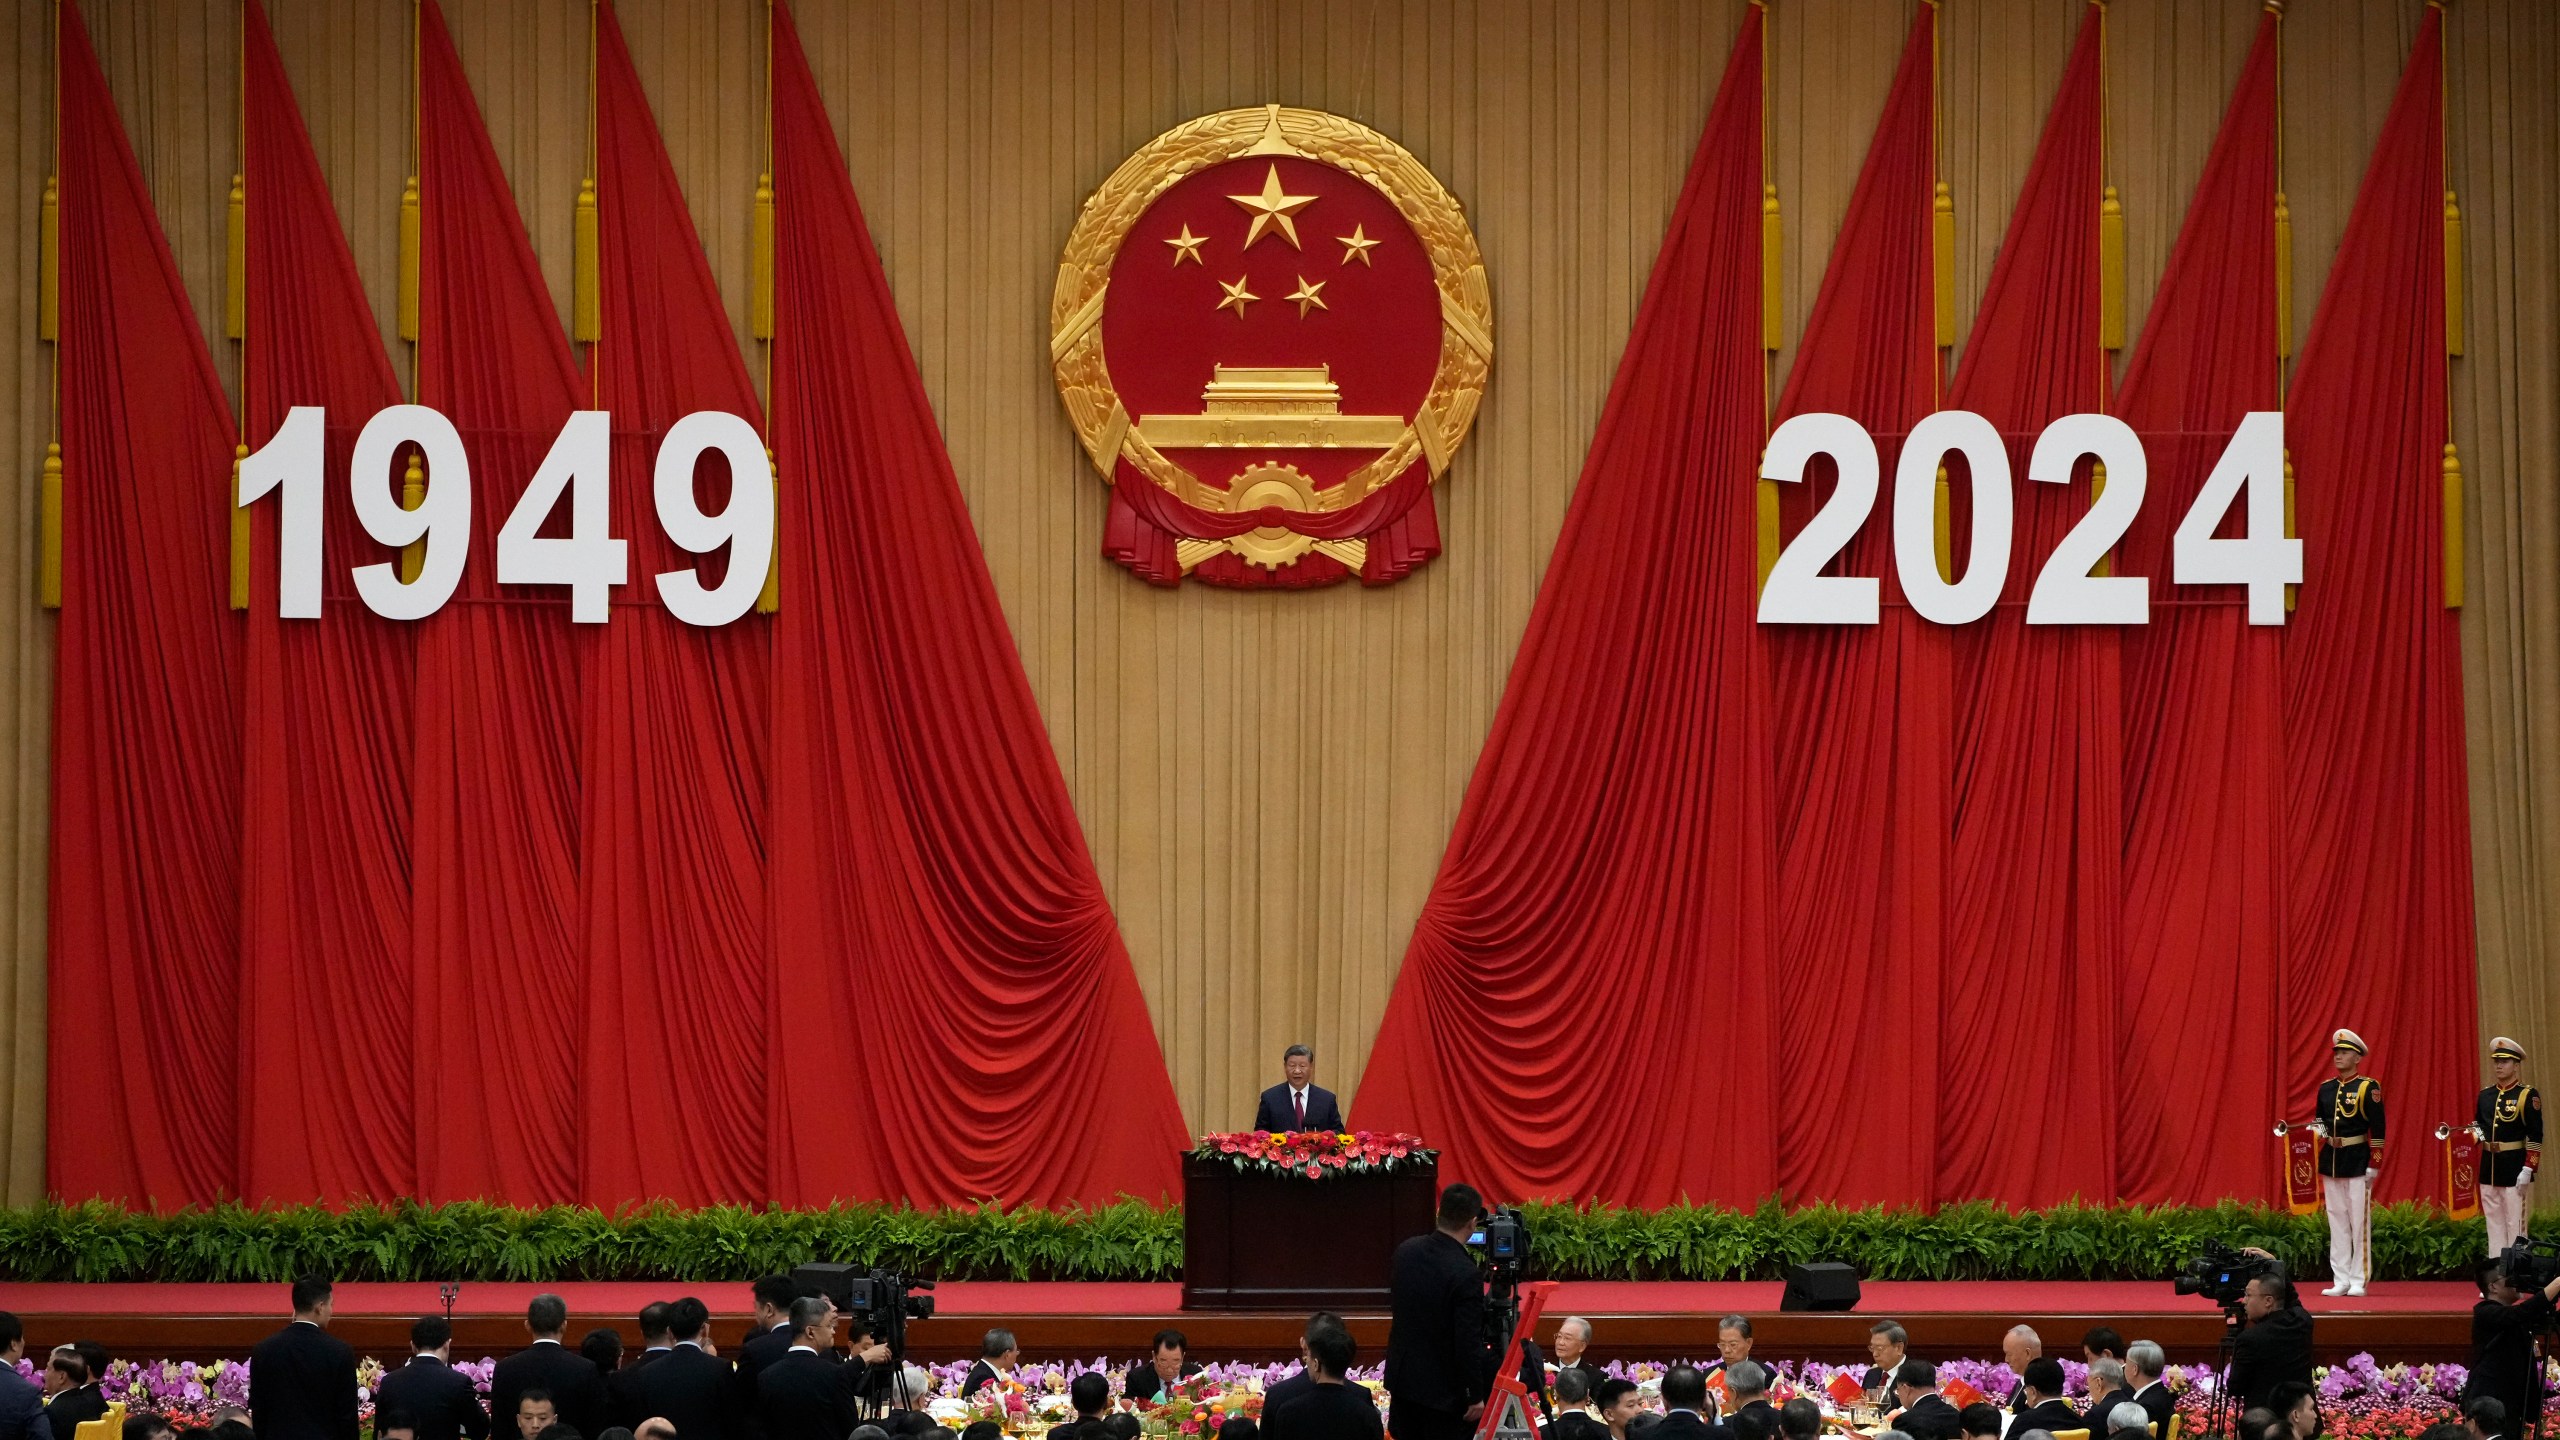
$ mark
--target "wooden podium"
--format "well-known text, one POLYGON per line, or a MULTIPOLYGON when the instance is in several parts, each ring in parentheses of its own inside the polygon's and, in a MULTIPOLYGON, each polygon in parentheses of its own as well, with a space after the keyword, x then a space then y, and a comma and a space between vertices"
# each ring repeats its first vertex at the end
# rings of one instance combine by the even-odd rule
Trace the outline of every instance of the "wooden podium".
POLYGON ((1390 1260, 1397 1243, 1432 1229, 1437 1197, 1436 1161, 1392 1175, 1334 1176, 1317 1181, 1238 1173, 1227 1163, 1186 1155, 1183 1304, 1186 1309, 1383 1311, 1390 1305, 1390 1260))

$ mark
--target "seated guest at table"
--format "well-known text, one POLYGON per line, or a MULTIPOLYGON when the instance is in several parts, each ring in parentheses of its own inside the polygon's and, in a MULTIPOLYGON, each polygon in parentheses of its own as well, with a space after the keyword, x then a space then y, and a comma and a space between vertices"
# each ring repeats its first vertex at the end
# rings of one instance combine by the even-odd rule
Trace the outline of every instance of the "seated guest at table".
POLYGON ((989 1384, 1001 1381, 1009 1384, 1013 1382, 1015 1368, 1019 1361, 1019 1345, 1010 1329, 994 1328, 986 1332, 982 1342, 982 1356, 968 1371, 961 1387, 961 1398, 967 1399, 989 1384))
POLYGON ((2463 1409, 2465 1427, 2473 1440, 2491 1440, 2506 1433, 2507 1409, 2502 1399, 2489 1395, 2478 1395, 2466 1402, 2463 1409))
POLYGON ((1731 1423, 1744 1440, 1773 1440, 1780 1428, 1777 1413, 1768 1400, 1769 1379, 1767 1370, 1757 1362, 1746 1358, 1731 1361, 1723 1367, 1728 1397, 1734 1407, 1731 1423), (1750 1422, 1746 1431, 1744 1421, 1750 1422))
POLYGON ((1342 1131, 1345 1127, 1335 1094, 1312 1084, 1313 1050, 1305 1044, 1292 1044, 1284 1053, 1285 1081, 1262 1092, 1253 1129, 1266 1132, 1317 1131, 1342 1131))
POLYGON ((450 1367, 451 1326, 441 1315, 418 1318, 411 1329, 412 1356, 406 1365, 385 1375, 376 1387, 376 1413, 396 1411, 412 1420, 417 1440, 487 1440, 491 1426, 472 1378, 450 1367))
POLYGON ((1074 1419, 1050 1429, 1049 1440, 1072 1440, 1081 1426, 1087 1423, 1100 1421, 1110 1409, 1110 1385, 1107 1377, 1099 1372, 1089 1371, 1078 1375, 1068 1388, 1068 1399, 1074 1411, 1074 1419))
POLYGON ((2147 1339, 2134 1341, 2125 1351, 2125 1367, 2130 1398, 2145 1407, 2158 1440, 2167 1440, 2169 1421, 2175 1410, 2175 1399, 2162 1379, 2166 1363, 2164 1350, 2158 1343, 2147 1339))
MULTIPOLYGON (((1261 1432, 1258 1421, 1253 1416, 1241 1415, 1231 1415, 1222 1420, 1216 1433, 1217 1440, 1257 1440, 1261 1432)), ((1109 1431, 1105 1429, 1099 1432, 1107 1438, 1109 1431)))
POLYGON ((1350 1382, 1347 1375, 1356 1357, 1356 1345, 1345 1326, 1337 1324, 1311 1329, 1305 1340, 1311 1385, 1275 1409, 1266 1402, 1261 1429, 1270 1440, 1382 1440, 1385 1431, 1373 1394, 1364 1386, 1350 1382))
POLYGON ((1593 1406, 1609 1435, 1615 1440, 1626 1440, 1630 1423, 1637 1414, 1644 1412, 1639 1389, 1635 1382, 1621 1378, 1611 1378, 1602 1382, 1593 1392, 1593 1406))
POLYGON ((2004 1360, 2010 1371, 2020 1377, 2019 1386, 2013 1393, 2009 1407, 2012 1414, 2022 1414, 2027 1404, 2023 1377, 2028 1363, 2042 1355, 2040 1336, 2032 1328, 2020 1323, 2012 1327, 2004 1336, 2002 1344, 2004 1360))
POLYGON ((1823 1428, 1823 1417, 1819 1404, 1808 1397, 1798 1396, 1779 1407, 1781 1431, 1786 1440, 1818 1440, 1823 1428))
POLYGON ((72 1346, 58 1346, 50 1355, 43 1377, 46 1400, 44 1413, 52 1440, 72 1440, 78 1424, 103 1417, 107 1408, 100 1385, 91 1378, 85 1359, 72 1346))
POLYGON ((1751 1322, 1747 1317, 1737 1314, 1724 1316, 1719 1322, 1717 1343, 1719 1358, 1704 1368, 1711 1376, 1739 1361, 1750 1358, 1753 1345, 1753 1331, 1751 1322))
POLYGON ((2089 1400, 2080 1412, 2093 1440, 2104 1440, 2108 1434, 2112 1409, 2115 1404, 2132 1401, 2124 1365, 2119 1360, 2103 1357, 2089 1363, 2087 1381, 2089 1400))
POLYGON ((1978 1402, 1965 1406, 1959 1413, 1961 1433, 1965 1440, 1999 1440, 2007 1418, 2001 1408, 1988 1402, 1978 1402))
POLYGON ((1960 1440, 1962 1429, 1959 1413, 1938 1392, 1938 1383, 1933 1362, 1909 1357, 1898 1366, 1894 1377, 1898 1412, 1890 1418, 1894 1428, 1916 1440, 1960 1440))
POLYGON ((2024 1406, 2015 1410, 2011 1429, 2040 1429, 2057 1432, 2084 1428, 2082 1417, 2063 1397, 2066 1382, 2060 1361, 2040 1356, 2026 1361, 2022 1372, 2021 1389, 2024 1406))
POLYGON ((1592 1386, 1585 1372, 1577 1367, 1557 1370, 1553 1380, 1553 1418, 1539 1429, 1543 1440, 1594 1440, 1607 1431, 1591 1404, 1592 1386))
MULTIPOLYGON (((2100 1326, 2087 1330, 2083 1341, 2084 1363, 2093 1363, 2102 1358, 2122 1359, 2126 1348, 2125 1343, 2119 1332, 2110 1327, 2100 1326)), ((2093 1436, 2091 1440, 2104 1440, 2104 1436, 2093 1436)))
POLYGON ((1138 1440, 1143 1426, 1136 1415, 1121 1411, 1108 1417, 1101 1424, 1114 1440, 1138 1440))
POLYGON ((1581 1316, 1568 1316, 1559 1325, 1551 1349, 1557 1379, 1567 1370, 1578 1371, 1583 1377, 1586 1393, 1593 1392, 1606 1376, 1604 1371, 1588 1358, 1588 1347, 1594 1331, 1589 1321, 1581 1316))
MULTIPOLYGON (((176 1430, 165 1417, 155 1414, 144 1413, 126 1416, 120 1432, 120 1440, 176 1440, 176 1430)), ((403 1423, 405 1418, 395 1413, 379 1413, 375 1428, 375 1440, 404 1440, 403 1423)), ((405 1431, 405 1440, 416 1440, 413 1426, 405 1431)))
POLYGON ((517 1440, 535 1440, 557 1424, 558 1411, 553 1397, 538 1385, 518 1391, 512 1413, 514 1430, 517 1440))
POLYGON ((2104 1430, 2092 1428, 2093 1440, 2158 1440, 2151 1435, 2148 1413, 2139 1405, 2129 1400, 2118 1400, 2106 1414, 2104 1430))
POLYGON ((1314 1382, 1311 1374, 1313 1363, 1309 1340, 1321 1329, 1328 1327, 1347 1328, 1339 1315, 1328 1310, 1313 1313, 1302 1329, 1300 1349, 1301 1370, 1267 1386, 1265 1393, 1264 1410, 1266 1414, 1273 1408, 1312 1387, 1314 1382))
POLYGON ((1732 1433, 1721 1424, 1713 1421, 1704 1374, 1693 1366, 1682 1363, 1671 1366, 1662 1377, 1660 1391, 1664 1409, 1663 1421, 1649 1432, 1660 1440, 1728 1440, 1732 1433))
POLYGON ((1880 1403, 1888 1401, 1886 1393, 1893 1384, 1895 1371, 1907 1356, 1907 1333, 1898 1323, 1886 1320, 1871 1325, 1868 1344, 1872 1363, 1860 1381, 1870 1397, 1880 1403))
POLYGON ((2289 1429, 2273 1411, 2261 1406, 2252 1406, 2244 1410, 2237 1424, 2236 1440, 2280 1440, 2289 1435, 2289 1429))
POLYGON ((2323 1426, 2318 1407, 2317 1393, 2311 1384, 2300 1381, 2285 1381, 2274 1387, 2268 1406, 2288 1427, 2292 1440, 2312 1440, 2321 1433, 2323 1426))
POLYGON ((1149 1404, 1159 1400, 1171 1386, 1198 1373, 1201 1365, 1187 1360, 1187 1338, 1178 1328, 1157 1331, 1153 1340, 1151 1359, 1132 1366, 1125 1379, 1123 1393, 1132 1403, 1149 1404))

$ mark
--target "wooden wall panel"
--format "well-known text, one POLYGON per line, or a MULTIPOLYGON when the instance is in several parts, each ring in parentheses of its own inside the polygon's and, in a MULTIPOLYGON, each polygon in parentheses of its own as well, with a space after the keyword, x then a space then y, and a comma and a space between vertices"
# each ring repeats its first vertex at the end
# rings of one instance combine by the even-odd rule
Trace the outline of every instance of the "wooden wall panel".
MULTIPOLYGON (((1328 1083, 1352 1091, 1516 648, 1667 218, 1746 0, 827 0, 796 11, 1035 692, 1139 971, 1189 1121, 1233 1126, 1289 1041, 1311 1040, 1328 1083), (1067 427, 1045 367, 1045 311, 1059 249, 1083 197, 1137 144, 1197 112, 1271 100, 1332 109, 1374 125, 1416 152, 1468 207, 1493 282, 1499 356, 1476 430, 1439 494, 1447 553, 1400 586, 1288 596, 1152 590, 1098 558, 1105 497, 1067 427)), ((2560 1055, 2550 949, 2560 870, 2560 592, 2551 575, 2559 374, 2553 233, 2560 220, 2560 19, 2541 0, 2455 0, 2449 34, 2451 155, 2471 227, 2472 355, 2456 364, 2456 424, 2471 485, 2472 592, 2465 625, 2484 1022, 2560 1055)), ((32 340, 35 202, 50 161, 50 5, 27 0, 0 33, 16 86, 0 117, 9 180, 0 257, 20 279, 0 306, 0 452, 20 475, 0 559, 0 925, 13 942, 0 960, 0 1191, 23 1200, 40 1188, 45 809, 52 624, 32 608, 34 477, 48 423, 49 357, 32 340)), ((83 0, 183 271, 213 334, 236 105, 235 0, 83 0)), ((2109 15, 2109 172, 2128 209, 2130 314, 2138 328, 2259 14, 2255 0, 2116 0, 2109 15)), ((1773 171, 1785 210, 1789 363, 1912 12, 1908 0, 1774 0, 1771 21, 1773 171)), ((624 0, 619 15, 743 345, 749 200, 763 159, 764 6, 757 0, 624 0)), ((397 193, 410 164, 408 0, 269 0, 276 30, 380 320, 391 320, 397 193)), ((1958 211, 1960 311, 1971 318, 2083 8, 2078 0, 1946 0, 1942 138, 1958 211)), ((2285 63, 2286 174, 2296 222, 2296 330, 2306 329, 2422 0, 2295 0, 2285 63)), ((568 303, 571 209, 586 147, 586 5, 579 0, 451 0, 445 9, 555 297, 568 303)))

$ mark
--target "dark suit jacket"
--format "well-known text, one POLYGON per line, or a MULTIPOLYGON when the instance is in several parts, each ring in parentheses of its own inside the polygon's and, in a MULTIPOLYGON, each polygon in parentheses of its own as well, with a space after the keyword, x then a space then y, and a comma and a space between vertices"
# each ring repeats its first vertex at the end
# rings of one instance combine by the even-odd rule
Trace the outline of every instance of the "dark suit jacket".
POLYGON ((1385 1430, 1373 1396, 1365 1387, 1354 1383, 1330 1384, 1314 1382, 1276 1410, 1266 1403, 1261 1433, 1273 1440, 1381 1440, 1385 1430))
POLYGON ((1570 1369, 1580 1372, 1588 1383, 1588 1394, 1595 1395, 1598 1387, 1607 1377, 1605 1370, 1584 1360, 1570 1366, 1560 1365, 1556 1368, 1559 1375, 1564 1371, 1570 1369))
POLYGON ((1346 1128, 1335 1093, 1312 1084, 1307 1088, 1305 1124, 1297 1123, 1289 1085, 1284 1083, 1262 1091, 1253 1129, 1266 1132, 1315 1131, 1341 1131, 1346 1128))
MULTIPOLYGON (((316 1325, 297 1321, 260 1342, 252 1352, 250 1399, 252 1422, 262 1440, 355 1440, 358 1433, 356 1362, 351 1348, 316 1325)), ((71 1429, 61 1423, 61 1397, 54 1406, 56 1440, 71 1440, 71 1429)))
POLYGON ((488 1406, 493 1426, 501 1437, 514 1435, 520 1396, 529 1389, 541 1389, 552 1397, 560 1421, 587 1437, 597 1436, 608 1422, 608 1403, 603 1376, 585 1356, 558 1343, 538 1341, 527 1348, 499 1361, 493 1372, 488 1406))
POLYGON ((791 1326, 785 1321, 748 1336, 739 1347, 734 1360, 734 1382, 741 1416, 745 1423, 742 1433, 755 1434, 755 1417, 760 1413, 759 1373, 766 1367, 776 1362, 791 1349, 793 1342, 791 1326))
POLYGON ((107 1412, 108 1406, 98 1382, 93 1381, 59 1395, 44 1410, 54 1440, 73 1440, 78 1424, 102 1418, 107 1412))
POLYGON ((2311 1383, 2314 1369, 2313 1322, 2308 1311, 2296 1304, 2275 1311, 2263 1320, 2243 1327, 2234 1338, 2228 1388, 2246 1408, 2264 1405, 2275 1386, 2290 1379, 2311 1383))
POLYGON ((1462 1242, 1437 1230, 1401 1242, 1391 1258, 1391 1328, 1384 1369, 1386 1387, 1397 1404, 1452 1417, 1488 1395, 1493 1367, 1500 1362, 1486 1334, 1482 1286, 1473 1257, 1462 1242))
POLYGON ((1264 1410, 1266 1414, 1315 1386, 1315 1381, 1302 1366, 1300 1370, 1268 1386, 1265 1393, 1264 1410))
POLYGON ((2163 1381, 2153 1381, 2138 1391, 2133 1398, 2145 1408, 2154 1427, 2155 1440, 2168 1440, 2168 1424, 2175 1411, 2175 1398, 2163 1381))
POLYGON ((1952 1404, 1939 1395, 1929 1394, 1922 1396, 1902 1412, 1894 1427, 1919 1440, 1958 1440, 1962 1433, 1961 1415, 1952 1404))
MULTIPOLYGON (((2091 1433, 2091 1440, 2103 1440, 2111 1432, 2106 1417, 2117 1405, 2132 1402, 2133 1396, 2126 1390, 2120 1389, 2110 1392, 2103 1401, 2094 1401, 2078 1412, 2082 1423, 2091 1433)), ((2155 1435, 2155 1440, 2166 1440, 2165 1430, 2155 1435)), ((2147 1424, 2148 1407, 2145 1407, 2147 1424)))
POLYGON ((375 1394, 377 1415, 404 1414, 416 1423, 418 1440, 487 1440, 491 1427, 472 1380, 433 1355, 416 1355, 402 1368, 384 1375, 375 1394))
POLYGON ((857 1422, 852 1391, 843 1365, 807 1350, 790 1350, 757 1371, 758 1417, 765 1434, 775 1440, 844 1440, 857 1422))
POLYGON ((1681 1411, 1666 1414, 1661 1422, 1647 1432, 1648 1440, 1732 1440, 1732 1431, 1720 1423, 1711 1424, 1695 1412, 1681 1411))
POLYGON ((728 1361, 704 1352, 699 1346, 679 1344, 665 1357, 637 1371, 629 1393, 642 1417, 664 1417, 672 1423, 682 1440, 731 1440, 742 1432, 741 1417, 737 1409, 734 1370, 728 1361))
POLYGON ((974 1395, 979 1389, 999 1378, 997 1373, 986 1359, 982 1358, 973 1364, 965 1376, 960 1393, 963 1399, 974 1395))
POLYGON ((17 1373, 14 1367, 0 1367, 0 1440, 45 1440, 50 1433, 40 1388, 17 1373))
POLYGON ((2526 1433, 2539 1411, 2542 1387, 2534 1383, 2533 1335, 2552 1316, 2553 1304, 2538 1291, 2515 1305, 2503 1305, 2484 1299, 2475 1305, 2472 1321, 2474 1363, 2469 1373, 2468 1397, 2496 1397, 2506 1405, 2507 1418, 2502 1434, 2513 1437, 2526 1433))
MULTIPOLYGON (((2064 1400, 2056 1398, 2047 1400, 2018 1411, 2007 1433, 2015 1437, 2033 1429, 2041 1429, 2054 1434, 2083 1428, 2081 1414, 2064 1400)), ((2103 1435, 2093 1435, 2090 1440, 2104 1440, 2103 1435)))
POLYGON ((1606 1425, 1580 1410, 1561 1412, 1555 1420, 1541 1428, 1542 1440, 1606 1440, 1609 1434, 1606 1425))
MULTIPOLYGON (((1140 1403, 1153 1403, 1164 1394, 1164 1382, 1155 1369, 1152 1359, 1140 1361, 1131 1367, 1124 1378, 1123 1393, 1128 1400, 1140 1403)), ((1202 1367, 1199 1363, 1186 1360, 1180 1371, 1181 1376, 1186 1379, 1198 1373, 1202 1367)))
MULTIPOLYGON (((610 1424, 634 1430, 649 1415, 638 1411, 637 1376, 642 1369, 664 1359, 673 1349, 651 1349, 627 1359, 623 1365, 605 1377, 610 1424)), ((502 1422, 499 1430, 500 1440, 514 1440, 508 1422, 502 1422)))

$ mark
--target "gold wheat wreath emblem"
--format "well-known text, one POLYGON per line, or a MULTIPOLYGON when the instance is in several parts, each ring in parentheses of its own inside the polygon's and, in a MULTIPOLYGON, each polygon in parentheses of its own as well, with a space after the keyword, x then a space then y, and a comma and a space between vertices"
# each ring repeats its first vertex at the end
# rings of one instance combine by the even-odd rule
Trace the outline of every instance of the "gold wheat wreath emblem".
MULTIPOLYGON (((1064 250, 1051 307, 1050 359, 1065 407, 1093 467, 1111 484, 1121 462, 1194 509, 1224 513, 1270 506, 1327 513, 1356 504, 1421 460, 1436 482, 1470 429, 1489 373, 1493 346, 1490 298, 1482 258, 1459 203, 1416 158, 1387 137, 1341 116, 1274 104, 1208 114, 1166 131, 1129 156, 1085 203, 1064 250), (1342 172, 1387 199, 1426 253, 1438 311, 1438 356, 1426 391, 1393 415, 1336 414, 1323 404, 1333 391, 1330 365, 1281 364, 1250 354, 1219 364, 1191 414, 1130 414, 1106 350, 1106 302, 1125 242, 1159 198, 1188 178, 1229 161, 1268 156, 1280 162, 1215 204, 1233 203, 1247 253, 1257 241, 1290 248, 1347 272, 1376 241, 1360 230, 1339 238, 1280 177, 1288 156, 1342 172), (1237 472, 1202 476, 1199 457, 1245 462, 1237 450, 1302 450, 1310 444, 1375 454, 1331 485, 1313 484, 1295 467, 1267 456, 1237 472)), ((1294 290, 1207 270, 1199 237, 1188 224, 1138 254, 1171 276, 1215 284, 1196 324, 1238 323, 1255 304, 1320 325, 1339 316, 1311 259, 1294 290)), ((1230 548, 1255 565, 1274 569, 1318 548, 1357 569, 1365 542, 1316 540, 1269 526, 1229 539, 1177 538, 1183 570, 1230 548)), ((1125 368, 1154 357, 1122 356, 1125 368)))

